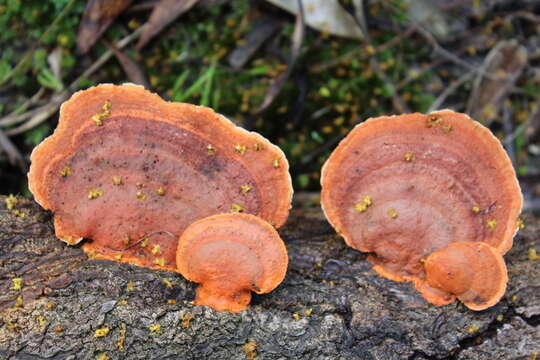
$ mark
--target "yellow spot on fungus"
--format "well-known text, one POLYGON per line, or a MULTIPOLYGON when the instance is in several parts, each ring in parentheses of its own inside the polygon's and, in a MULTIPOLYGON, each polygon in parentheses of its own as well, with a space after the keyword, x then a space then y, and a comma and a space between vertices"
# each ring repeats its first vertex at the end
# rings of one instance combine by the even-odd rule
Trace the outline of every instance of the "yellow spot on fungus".
POLYGON ((248 193, 252 188, 253 187, 247 184, 240 186, 241 192, 243 195, 247 195, 248 193))
POLYGON ((126 289, 129 293, 130 292, 134 290, 134 285, 132 281, 129 281, 126 287, 126 289))
POLYGON ((301 319, 301 315, 297 312, 294 312, 292 316, 294 320, 299 320, 301 319))
POLYGON ((147 246, 148 246, 149 242, 149 238, 146 238, 146 237, 141 241, 140 246, 144 248, 147 246))
POLYGON ((53 310, 56 306, 57 305, 53 302, 48 302, 46 305, 46 309, 50 311, 51 310, 53 310))
POLYGON ((152 333, 161 334, 161 325, 157 324, 152 324, 154 325, 150 325, 148 328, 152 333))
POLYGON ((13 285, 12 289, 16 291, 18 291, 22 290, 23 283, 23 279, 21 278, 13 278, 12 281, 13 285))
POLYGON ((278 158, 273 158, 272 161, 272 166, 275 168, 279 168, 280 166, 280 162, 278 158))
POLYGON ((528 255, 528 259, 531 261, 535 261, 539 259, 540 257, 537 253, 536 249, 534 248, 529 248, 527 253, 528 255))
POLYGON ((467 330, 467 333, 472 334, 476 333, 480 328, 480 326, 478 325, 474 325, 470 326, 467 330))
POLYGON ((496 219, 492 219, 487 221, 487 226, 488 230, 492 232, 496 229, 498 222, 496 219))
POLYGON ((177 301, 174 299, 167 299, 167 304, 172 305, 176 304, 177 301))
POLYGON ((210 144, 208 144, 206 148, 207 148, 207 156, 213 156, 215 155, 215 151, 214 147, 210 144))
POLYGON ((138 200, 143 201, 146 199, 146 195, 140 190, 139 189, 136 193, 136 196, 138 200))
POLYGON ((388 216, 393 219, 394 219, 398 218, 398 214, 396 210, 394 208, 390 208, 387 212, 388 216))
POLYGON ((22 308, 23 306, 23 299, 21 295, 17 297, 15 306, 18 308, 22 308))
POLYGON ((4 201, 8 210, 12 210, 18 202, 18 199, 12 194, 10 194, 4 201))
POLYGON ((62 333, 64 329, 64 326, 62 325, 57 325, 52 329, 54 330, 57 335, 58 333, 58 335, 62 333))
POLYGON ((427 121, 426 124, 427 127, 430 128, 432 127, 441 125, 442 121, 442 119, 436 115, 428 115, 427 121))
POLYGON ((244 145, 240 145, 238 144, 234 146, 235 149, 239 154, 244 155, 247 149, 248 148, 244 145))
POLYGON ((359 212, 365 212, 373 203, 371 197, 368 195, 366 195, 363 200, 362 202, 358 203, 355 205, 355 209, 359 212))
POLYGON ((173 287, 173 283, 168 279, 162 279, 163 283, 165 284, 167 288, 172 289, 173 287))
POLYGON ((45 317, 41 315, 40 314, 37 318, 37 320, 40 326, 45 326, 47 322, 46 321, 45 317))
POLYGON ((62 177, 66 177, 71 175, 72 174, 72 170, 71 167, 70 167, 66 165, 66 166, 63 167, 59 172, 62 177))
POLYGON ((122 184, 122 180, 121 176, 113 176, 112 179, 112 183, 117 186, 122 184))
POLYGON ((157 195, 162 196, 164 196, 166 192, 163 186, 160 186, 156 191, 157 195))
POLYGON ((413 162, 415 159, 414 154, 409 152, 407 153, 405 153, 404 158, 405 161, 408 162, 413 162))
POLYGON ((6 326, 9 330, 16 331, 18 331, 20 327, 19 326, 19 325, 10 321, 9 321, 6 326))
POLYGON ((103 195, 103 190, 99 189, 101 188, 96 188, 88 191, 88 195, 87 196, 89 200, 95 199, 103 195))
POLYGON ((128 305, 128 301, 126 300, 122 300, 118 301, 117 305, 120 306, 126 306, 128 305))
POLYGON ((109 328, 99 328, 101 329, 96 329, 94 334, 94 338, 101 338, 107 336, 109 334, 110 330, 109 328))
POLYGON ((260 151, 264 150, 264 146, 262 144, 258 143, 254 143, 253 145, 253 149, 256 151, 260 151))
POLYGON ((101 114, 96 114, 92 116, 92 120, 94 121, 97 126, 101 126, 103 125, 102 116, 101 114))
POLYGON ((151 251, 152 254, 155 255, 159 254, 161 252, 161 248, 160 245, 157 245, 153 246, 153 247, 151 251))
POLYGON ((514 295, 511 297, 511 301, 513 302, 516 302, 518 298, 516 295, 514 295))
POLYGON ((244 211, 244 209, 242 205, 235 203, 234 203, 231 205, 230 212, 235 213, 240 213, 244 211))
POLYGON ((525 224, 523 220, 520 218, 518 218, 516 224, 517 228, 519 229, 523 229, 525 228, 525 224))
POLYGON ((452 125, 448 124, 443 126, 442 127, 442 131, 447 134, 451 132, 453 129, 452 125))
POLYGON ((140 190, 144 185, 142 183, 138 182, 137 184, 136 182, 136 188, 140 190))
POLYGON ((194 316, 188 313, 186 314, 184 314, 181 318, 181 324, 182 328, 189 328, 192 320, 193 320, 194 316))
POLYGON ((108 99, 103 105, 102 108, 102 112, 96 114, 91 117, 97 126, 102 126, 103 124, 103 120, 110 116, 110 108, 112 104, 108 99))
POLYGON ((122 258, 123 254, 118 254, 114 256, 115 260, 120 261, 122 258))
POLYGON ((128 245, 131 241, 131 236, 128 234, 126 234, 122 241, 124 245, 128 245))
POLYGON ((502 322, 504 320, 504 316, 501 314, 499 314, 496 318, 496 319, 498 322, 502 322))
POLYGON ((154 263, 159 266, 165 266, 166 262, 164 258, 162 257, 160 258, 158 258, 154 260, 154 263))
POLYGON ((247 343, 242 346, 242 348, 246 355, 247 359, 252 360, 256 359, 257 358, 257 354, 256 349, 258 346, 258 345, 255 340, 249 340, 247 343))
POLYGON ((472 212, 476 214, 480 212, 480 207, 479 205, 475 203, 472 207, 472 212))
POLYGON ((309 308, 305 310, 304 313, 305 315, 309 317, 310 316, 312 315, 313 309, 311 308, 309 308))

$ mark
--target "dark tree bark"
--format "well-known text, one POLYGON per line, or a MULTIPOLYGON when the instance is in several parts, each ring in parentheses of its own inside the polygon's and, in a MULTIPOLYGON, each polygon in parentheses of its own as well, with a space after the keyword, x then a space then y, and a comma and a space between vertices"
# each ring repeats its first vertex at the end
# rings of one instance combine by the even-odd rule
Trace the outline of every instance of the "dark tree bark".
POLYGON ((174 274, 105 261, 91 260, 78 248, 65 245, 54 237, 50 215, 30 200, 21 199, 15 208, 27 215, 23 218, 17 217, 3 205, 5 197, 0 197, 0 359, 94 359, 105 352, 110 359, 242 359, 246 358, 273 359, 534 359, 540 351, 540 260, 530 260, 527 249, 540 250, 540 221, 531 215, 525 215, 526 228, 516 237, 514 247, 506 256, 510 279, 507 293, 500 303, 486 311, 474 312, 457 303, 442 307, 429 306, 410 284, 389 281, 376 275, 362 253, 347 247, 325 220, 318 206, 309 207, 303 200, 281 233, 288 246, 290 264, 286 280, 272 293, 254 297, 250 309, 239 314, 218 313, 208 308, 192 306, 195 285, 174 274), (13 278, 23 278, 22 291, 13 290, 13 278), (95 329, 109 328, 107 336, 95 338, 95 329), (161 333, 150 331, 150 325, 161 325, 161 333), (176 304, 167 304, 168 299, 176 300, 176 304))

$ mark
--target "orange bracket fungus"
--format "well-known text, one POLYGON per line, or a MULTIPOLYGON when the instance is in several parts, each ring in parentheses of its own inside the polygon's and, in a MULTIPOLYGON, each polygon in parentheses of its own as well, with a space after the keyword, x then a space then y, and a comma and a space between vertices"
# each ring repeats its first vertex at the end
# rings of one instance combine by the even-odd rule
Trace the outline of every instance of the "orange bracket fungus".
POLYGON ((195 305, 207 305, 218 311, 238 312, 247 308, 251 299, 251 291, 261 294, 269 292, 279 285, 284 278, 287 269, 288 259, 286 248, 278 233, 270 224, 255 216, 248 214, 220 214, 199 220, 188 227, 180 239, 176 256, 178 270, 187 279, 200 284, 196 291, 195 305))
MULTIPOLYGON (((455 242, 442 250, 436 251, 429 255, 424 263, 425 267, 427 282, 432 287, 450 294, 456 297, 472 310, 482 310, 496 304, 505 292, 507 280, 507 271, 503 257, 494 247, 482 242, 455 242)), ((441 300, 436 295, 433 299, 434 303, 441 300)))
MULTIPOLYGON (((486 128, 466 115, 444 109, 427 115, 418 113, 370 119, 359 125, 341 142, 323 167, 321 180, 322 188, 321 201, 325 216, 350 247, 369 253, 368 259, 380 275, 395 281, 412 281, 428 301, 437 305, 449 304, 455 300, 455 295, 471 308, 477 310, 494 304, 500 295, 495 289, 504 291, 504 286, 494 285, 492 295, 480 291, 477 299, 469 299, 470 291, 462 295, 452 290, 454 285, 436 284, 426 274, 426 260, 435 251, 452 252, 448 259, 457 259, 456 248, 444 249, 457 242, 483 242, 502 255, 509 250, 518 227, 518 219, 523 201, 516 175, 510 160, 497 138, 486 128)), ((469 247, 459 247, 464 257, 469 256, 469 247)), ((439 255, 434 255, 427 264, 438 264, 439 255)), ((478 275, 478 279, 489 277, 492 271, 486 270, 485 274, 478 275)), ((473 269, 484 271, 482 267, 480 261, 473 269)), ((497 281, 506 282, 506 276, 498 276, 497 281)), ((498 270, 504 273, 504 266, 498 270)))
POLYGON ((74 94, 71 99, 62 105, 58 127, 52 135, 35 148, 31 156, 32 164, 29 174, 29 187, 39 205, 54 212, 55 235, 72 245, 84 238, 93 239, 83 247, 88 253, 107 259, 174 271, 178 238, 191 223, 207 216, 231 211, 255 214, 278 228, 286 221, 291 204, 292 188, 287 161, 282 151, 259 134, 239 128, 226 118, 205 107, 182 103, 167 102, 142 87, 131 84, 119 86, 104 84, 74 94), (277 158, 280 166, 274 166, 277 158))

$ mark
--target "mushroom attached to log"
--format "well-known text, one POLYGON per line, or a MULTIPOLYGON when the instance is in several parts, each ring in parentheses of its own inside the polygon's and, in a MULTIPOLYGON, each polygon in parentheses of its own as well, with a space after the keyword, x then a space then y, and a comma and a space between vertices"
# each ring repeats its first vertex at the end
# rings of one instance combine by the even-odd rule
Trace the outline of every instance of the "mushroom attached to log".
POLYGON ((518 219, 522 206, 522 194, 510 160, 497 138, 486 128, 466 115, 448 110, 443 110, 426 115, 418 113, 369 119, 352 130, 338 146, 323 167, 321 181, 322 187, 321 202, 326 218, 351 247, 370 254, 368 259, 380 275, 395 281, 414 281, 417 288, 430 293, 428 300, 438 305, 453 302, 455 298, 432 288, 426 280, 424 261, 434 251, 441 250, 455 242, 485 242, 502 254, 509 250, 518 227, 518 219))
MULTIPOLYGON (((472 310, 482 310, 490 307, 497 303, 505 292, 508 278, 504 259, 497 249, 483 242, 454 242, 444 249, 434 252, 428 256, 424 264, 428 284, 433 288, 447 293, 449 297, 456 297, 472 310)), ((423 294, 427 299, 432 294, 428 290, 423 294)), ((438 295, 433 298, 434 303, 442 298, 438 295)))
POLYGON ((104 84, 74 94, 71 99, 62 105, 58 127, 52 135, 35 148, 31 156, 32 163, 29 174, 29 187, 37 202, 45 208, 53 211, 56 236, 72 245, 84 238, 94 240, 84 245, 86 251, 99 257, 148 267, 175 270, 175 255, 179 236, 194 221, 215 214, 229 212, 243 212, 255 214, 278 228, 285 222, 291 205, 292 189, 287 160, 281 150, 259 134, 242 129, 209 108, 183 103, 167 102, 140 86, 129 84, 119 86, 104 84))
POLYGON ((282 282, 286 272, 288 261, 287 251, 284 244, 276 230, 268 223, 256 216, 248 214, 220 214, 199 220, 188 227, 180 239, 176 256, 178 270, 187 279, 200 284, 196 291, 195 305, 207 305, 218 311, 238 312, 247 308, 251 299, 251 291, 261 294, 270 292, 282 282))

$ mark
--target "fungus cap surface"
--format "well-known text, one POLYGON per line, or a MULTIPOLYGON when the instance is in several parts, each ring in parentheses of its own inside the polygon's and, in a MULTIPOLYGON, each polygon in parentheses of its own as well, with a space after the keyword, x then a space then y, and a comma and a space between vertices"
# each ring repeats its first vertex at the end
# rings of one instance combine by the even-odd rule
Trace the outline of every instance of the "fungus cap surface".
POLYGON ((94 241, 84 246, 87 251, 112 260, 130 262, 150 267, 174 269, 177 240, 187 226, 197 220, 214 214, 232 211, 240 211, 256 214, 278 228, 286 221, 291 204, 292 188, 287 161, 282 151, 259 134, 242 129, 209 108, 182 103, 167 102, 140 86, 129 84, 118 86, 106 84, 76 93, 62 105, 58 127, 52 135, 35 148, 31 156, 32 163, 29 174, 29 187, 37 202, 55 213, 55 230, 58 237, 69 243, 77 243, 82 238, 89 238, 94 241), (279 168, 273 165, 275 158, 279 161, 279 168), (147 234, 155 234, 143 240, 147 234))
POLYGON ((238 312, 247 308, 251 298, 251 290, 259 294, 270 292, 282 282, 285 276, 288 262, 287 252, 284 244, 276 230, 269 224, 258 217, 248 214, 219 214, 200 220, 189 226, 181 237, 178 247, 177 256, 177 267, 181 274, 189 280, 199 283, 195 303, 199 305, 208 305, 218 311, 238 312))
POLYGON ((499 301, 505 292, 508 278, 505 262, 501 254, 494 248, 486 243, 478 242, 457 242, 450 244, 447 248, 434 252, 426 259, 425 266, 427 277, 427 283, 432 287, 454 295, 468 307, 473 310, 481 310, 491 307, 499 301))
POLYGON ((382 276, 398 281, 425 279, 423 260, 431 253, 459 241, 486 242, 503 254, 511 247, 522 205, 522 195, 512 164, 497 138, 486 128, 466 115, 443 109, 427 115, 417 113, 397 116, 373 118, 355 127, 338 146, 323 167, 321 181, 322 186, 321 203, 327 219, 344 238, 348 245, 361 251, 371 253, 368 259, 382 276))

